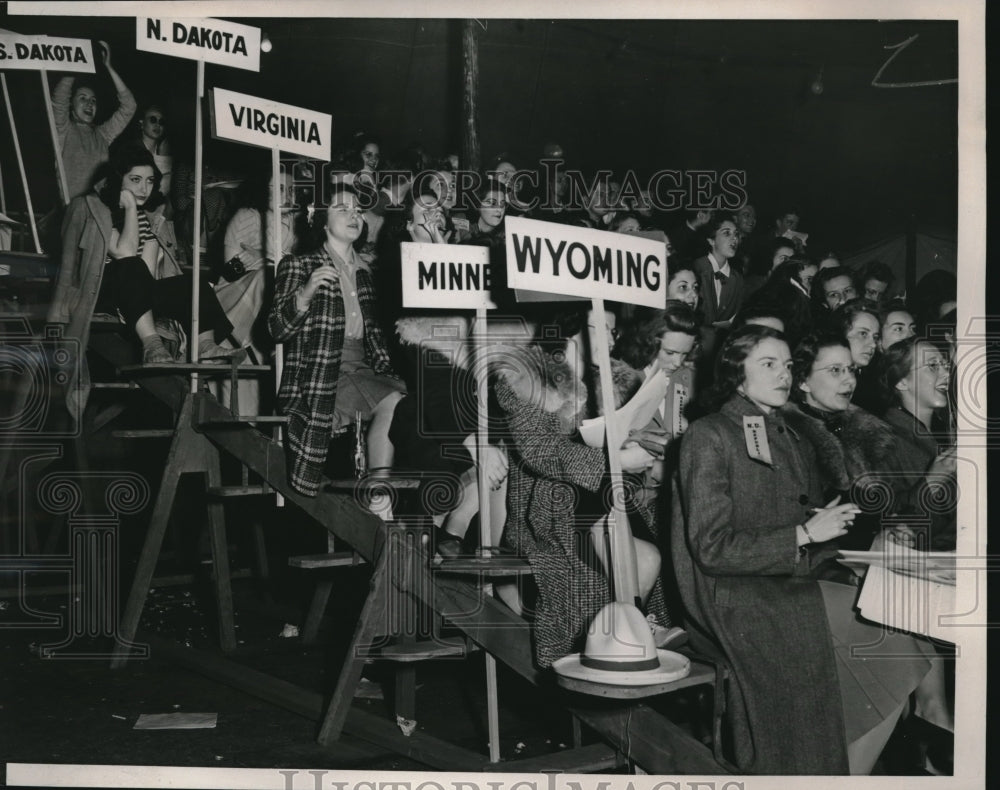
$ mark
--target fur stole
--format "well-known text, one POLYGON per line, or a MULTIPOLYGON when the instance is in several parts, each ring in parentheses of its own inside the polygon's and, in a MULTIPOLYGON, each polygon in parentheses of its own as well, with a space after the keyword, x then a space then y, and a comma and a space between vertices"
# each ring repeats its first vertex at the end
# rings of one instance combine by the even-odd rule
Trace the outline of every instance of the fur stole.
POLYGON ((814 447, 822 477, 829 488, 846 491, 867 474, 881 474, 894 468, 895 438, 889 425, 861 408, 851 405, 843 416, 839 432, 835 434, 828 430, 822 420, 805 413, 794 404, 789 403, 782 411, 787 424, 814 447))

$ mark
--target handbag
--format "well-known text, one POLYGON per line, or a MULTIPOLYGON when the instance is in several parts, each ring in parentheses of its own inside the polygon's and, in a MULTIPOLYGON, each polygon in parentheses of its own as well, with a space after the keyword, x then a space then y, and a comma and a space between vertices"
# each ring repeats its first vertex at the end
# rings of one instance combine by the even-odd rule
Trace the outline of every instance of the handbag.
POLYGON ((232 258, 221 266, 220 275, 228 282, 235 282, 247 274, 248 270, 238 255, 232 258))

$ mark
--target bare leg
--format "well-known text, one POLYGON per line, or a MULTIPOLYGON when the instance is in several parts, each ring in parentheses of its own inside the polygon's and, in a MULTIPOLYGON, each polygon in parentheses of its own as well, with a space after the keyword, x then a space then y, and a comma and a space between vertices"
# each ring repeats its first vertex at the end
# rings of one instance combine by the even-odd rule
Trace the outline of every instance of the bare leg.
POLYGON ((151 310, 144 313, 136 322, 135 327, 135 331, 140 340, 143 341, 147 338, 156 334, 155 324, 152 312, 151 310))
MULTIPOLYGON (((640 598, 645 601, 652 589, 659 575, 661 561, 659 551, 652 543, 632 537, 635 549, 637 568, 637 584, 640 598)), ((600 560, 606 573, 609 567, 609 562, 604 537, 607 527, 607 515, 591 525, 591 536, 596 555, 600 560)))
POLYGON ((444 531, 459 538, 464 538, 472 518, 479 510, 477 471, 474 466, 462 473, 460 480, 459 501, 455 508, 448 513, 444 522, 444 531))
POLYGON ((386 469, 392 466, 394 458, 394 449, 388 437, 394 410, 399 401, 403 398, 403 393, 395 392, 383 398, 374 408, 367 438, 369 465, 370 469, 386 469))

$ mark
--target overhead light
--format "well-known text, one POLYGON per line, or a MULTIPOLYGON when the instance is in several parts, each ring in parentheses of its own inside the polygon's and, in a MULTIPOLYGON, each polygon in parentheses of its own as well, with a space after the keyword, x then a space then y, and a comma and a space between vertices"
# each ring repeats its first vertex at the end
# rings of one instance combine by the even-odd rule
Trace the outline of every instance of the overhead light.
POLYGON ((810 85, 810 90, 814 95, 818 95, 822 94, 824 90, 823 75, 825 66, 823 67, 810 85))
POLYGON ((261 41, 260 48, 263 53, 269 53, 272 49, 273 45, 266 33, 263 33, 261 41))

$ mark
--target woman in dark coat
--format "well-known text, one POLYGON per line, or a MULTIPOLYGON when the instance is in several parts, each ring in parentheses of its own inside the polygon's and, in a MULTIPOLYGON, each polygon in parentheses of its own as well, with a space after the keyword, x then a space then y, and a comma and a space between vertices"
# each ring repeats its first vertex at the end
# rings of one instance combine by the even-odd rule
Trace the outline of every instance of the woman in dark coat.
MULTIPOLYGON (((679 589, 689 615, 688 630, 695 648, 722 655, 733 671, 728 689, 733 758, 740 770, 763 774, 829 774, 866 773, 874 763, 896 720, 876 708, 848 705, 850 648, 834 639, 830 620, 853 621, 836 623, 858 640, 850 609, 854 588, 815 581, 811 571, 831 554, 824 543, 844 535, 859 510, 852 504, 822 504, 821 481, 811 446, 787 426, 780 408, 786 404, 792 381, 790 353, 782 335, 767 327, 751 324, 732 333, 721 350, 714 393, 720 410, 692 423, 682 441, 672 534, 673 559, 679 589)), ((853 644, 875 642, 872 636, 853 644)))

